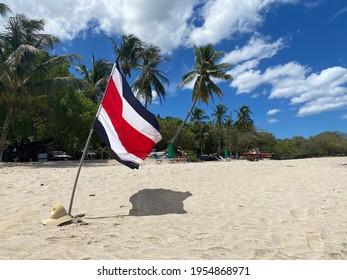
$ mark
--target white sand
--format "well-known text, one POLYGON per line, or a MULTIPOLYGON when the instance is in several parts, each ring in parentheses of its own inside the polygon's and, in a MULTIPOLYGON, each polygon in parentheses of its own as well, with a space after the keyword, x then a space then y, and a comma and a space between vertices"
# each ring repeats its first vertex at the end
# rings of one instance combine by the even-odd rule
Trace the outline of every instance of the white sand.
POLYGON ((41 221, 49 217, 52 206, 57 202, 61 203, 68 209, 73 184, 77 169, 78 162, 36 163, 19 164, 0 163, 0 259, 291 259, 347 259, 347 166, 342 164, 347 158, 331 158, 279 161, 263 160, 259 162, 242 161, 170 164, 166 163, 156 164, 150 160, 138 170, 132 170, 113 161, 85 164, 82 170, 75 198, 72 214, 87 214, 82 219, 84 224, 72 224, 60 227, 42 226, 41 221))

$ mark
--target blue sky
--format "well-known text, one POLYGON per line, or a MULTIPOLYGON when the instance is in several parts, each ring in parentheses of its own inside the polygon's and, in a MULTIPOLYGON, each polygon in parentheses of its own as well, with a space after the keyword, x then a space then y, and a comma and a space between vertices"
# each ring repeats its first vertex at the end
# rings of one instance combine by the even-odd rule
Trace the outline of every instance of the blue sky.
POLYGON ((25 13, 28 17, 44 19, 46 23, 46 32, 60 38, 61 42, 55 49, 56 54, 73 53, 83 56, 85 64, 90 65, 91 55, 114 62, 113 48, 107 37, 112 36, 118 42, 121 34, 134 34, 144 41, 157 45, 171 61, 162 64, 161 69, 166 72, 170 82, 166 98, 162 106, 156 100, 147 108, 155 114, 184 118, 191 104, 191 88, 176 89, 184 73, 192 70, 194 61, 193 45, 214 44, 216 50, 226 52, 222 60, 233 64, 229 71, 234 81, 217 83, 224 93, 223 99, 216 98, 207 105, 197 103, 210 117, 216 105, 223 104, 229 108, 235 119, 237 109, 244 105, 250 106, 252 117, 258 130, 270 132, 278 138, 290 138, 294 136, 309 137, 325 131, 339 131, 347 134, 347 0, 175 0, 113 0, 73 0, 48 1, 42 0, 2 0, 16 13, 25 13))

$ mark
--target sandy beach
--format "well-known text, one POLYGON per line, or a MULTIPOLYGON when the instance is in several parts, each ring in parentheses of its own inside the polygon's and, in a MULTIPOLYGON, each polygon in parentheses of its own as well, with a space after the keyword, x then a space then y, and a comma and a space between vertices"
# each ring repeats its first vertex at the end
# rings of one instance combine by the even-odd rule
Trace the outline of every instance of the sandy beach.
POLYGON ((14 163, 0 163, 0 260, 83 259, 101 260, 106 259, 156 259, 160 260, 179 259, 257 259, 268 260, 277 259, 325 260, 347 259, 347 172, 346 157, 276 161, 266 160, 255 162, 240 160, 224 162, 187 163, 170 164, 166 162, 158 164, 149 159, 137 170, 132 170, 112 160, 103 162, 86 162, 82 169, 71 215, 85 214, 79 222, 57 227, 44 226, 41 221, 49 217, 52 206, 59 202, 68 210, 73 183, 76 175, 78 162, 14 163))

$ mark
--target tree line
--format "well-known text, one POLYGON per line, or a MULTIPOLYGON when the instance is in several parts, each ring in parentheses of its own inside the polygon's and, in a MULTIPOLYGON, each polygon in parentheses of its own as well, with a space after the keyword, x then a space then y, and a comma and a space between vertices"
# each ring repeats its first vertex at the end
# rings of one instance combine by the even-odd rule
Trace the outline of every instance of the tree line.
MULTIPOLYGON (((211 116, 206 115, 204 111, 199 108, 195 108, 192 113, 189 122, 185 124, 180 135, 177 139, 177 145, 181 146, 188 154, 191 160, 198 160, 195 155, 218 153, 223 156, 226 147, 229 154, 233 154, 236 158, 242 157, 244 153, 257 147, 261 152, 274 153, 274 159, 293 159, 317 157, 343 156, 347 155, 347 134, 333 131, 325 132, 306 138, 298 136, 284 139, 277 139, 272 133, 259 131, 258 132, 251 117, 252 112, 247 106, 243 106, 235 111, 236 115, 236 120, 232 121, 232 115, 224 105, 221 104, 214 107, 211 116)), ((161 151, 166 149, 171 136, 182 122, 179 118, 165 117, 164 119, 157 115, 161 129, 163 140, 156 145, 157 150, 161 151)))
MULTIPOLYGON (((80 56, 74 54, 52 55, 52 51, 59 40, 51 35, 43 33, 45 21, 30 19, 21 13, 8 18, 0 35, 0 159, 5 148, 16 146, 37 141, 46 140, 53 144, 54 148, 68 152, 75 158, 79 158, 91 127, 101 98, 106 87, 113 63, 91 56, 91 66, 87 67, 80 56), (72 66, 82 76, 76 77, 69 71, 72 66)), ((237 155, 241 155, 248 149, 256 147, 267 152, 274 152, 278 158, 297 158, 315 156, 330 156, 347 153, 346 135, 336 132, 328 132, 306 139, 299 137, 283 140, 277 139, 270 133, 257 131, 251 118, 252 112, 246 105, 236 110, 236 119, 232 120, 232 114, 224 104, 216 105, 211 116, 207 116, 203 110, 195 106, 199 102, 208 104, 216 96, 222 98, 223 93, 214 81, 229 81, 233 78, 226 72, 232 65, 217 62, 224 52, 214 50, 213 45, 209 44, 201 47, 194 46, 194 69, 184 75, 178 88, 194 82, 191 106, 184 120, 178 118, 157 116, 163 138, 155 147, 158 152, 167 149, 169 142, 182 146, 194 161, 199 154, 210 153, 222 153, 225 148, 237 155)), ((143 42, 135 36, 131 34, 121 36, 119 44, 111 37, 109 43, 113 45, 115 58, 119 63, 124 76, 129 79, 135 69, 138 74, 131 86, 135 95, 142 100, 146 108, 153 102, 153 92, 156 92, 160 102, 165 101, 166 92, 165 88, 169 83, 166 73, 159 69, 161 64, 170 61, 161 52, 157 46, 143 42)), ((90 155, 99 158, 108 158, 108 150, 96 135, 90 145, 90 155)), ((0 15, 4 17, 10 12, 10 8, 0 2, 0 15)))

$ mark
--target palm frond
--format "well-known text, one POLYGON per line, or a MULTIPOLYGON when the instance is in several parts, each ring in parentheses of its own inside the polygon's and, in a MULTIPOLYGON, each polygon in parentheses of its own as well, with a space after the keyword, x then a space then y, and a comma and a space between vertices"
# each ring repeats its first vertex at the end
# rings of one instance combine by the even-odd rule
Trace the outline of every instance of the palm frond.
POLYGON ((182 80, 182 81, 178 86, 178 88, 180 88, 189 83, 197 77, 198 73, 196 70, 192 70, 194 71, 191 71, 183 75, 182 80))
POLYGON ((44 55, 40 50, 32 46, 28 45, 22 45, 19 47, 9 55, 5 62, 5 66, 10 73, 19 77, 23 77, 29 73, 30 73, 39 65, 40 61, 44 55))
POLYGON ((73 77, 56 77, 56 78, 35 82, 28 84, 28 89, 31 90, 32 94, 38 95, 39 94, 45 94, 49 93, 58 92, 68 87, 72 87, 81 91, 85 90, 89 91, 93 91, 94 89, 91 85, 91 84, 84 80, 73 77))
POLYGON ((7 13, 11 12, 10 8, 5 4, 4 3, 0 3, 0 14, 1 16, 5 16, 7 13))

